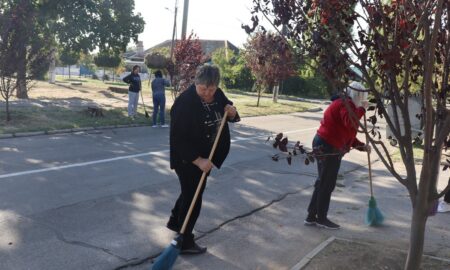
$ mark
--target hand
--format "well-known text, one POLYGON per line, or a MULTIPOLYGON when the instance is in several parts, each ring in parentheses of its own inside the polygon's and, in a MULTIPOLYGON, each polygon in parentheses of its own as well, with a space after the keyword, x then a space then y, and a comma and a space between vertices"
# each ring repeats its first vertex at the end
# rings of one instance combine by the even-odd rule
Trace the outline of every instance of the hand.
POLYGON ((210 171, 211 170, 213 166, 212 162, 207 159, 199 157, 191 163, 193 163, 195 165, 201 170, 206 173, 210 171))
POLYGON ((363 148, 364 150, 363 151, 367 152, 369 155, 371 152, 371 146, 368 144, 364 145, 363 148))
POLYGON ((224 109, 227 113, 228 111, 228 119, 234 119, 236 115, 237 112, 236 107, 235 107, 231 105, 227 104, 224 109))
POLYGON ((365 100, 361 102, 361 106, 365 109, 367 109, 369 106, 369 101, 365 100))

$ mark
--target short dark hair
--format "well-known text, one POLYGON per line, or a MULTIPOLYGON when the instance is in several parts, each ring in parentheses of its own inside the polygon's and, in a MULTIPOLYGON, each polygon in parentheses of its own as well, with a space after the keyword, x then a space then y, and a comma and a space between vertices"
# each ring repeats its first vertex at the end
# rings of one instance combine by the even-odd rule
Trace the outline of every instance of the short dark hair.
POLYGON ((133 66, 132 70, 133 72, 137 69, 141 67, 138 65, 134 65, 136 66, 133 66))
POLYGON ((162 72, 159 70, 158 70, 154 72, 155 77, 158 78, 162 78, 162 72))
POLYGON ((204 65, 197 69, 197 70, 195 78, 195 84, 197 84, 209 86, 218 86, 220 81, 220 71, 218 67, 211 65, 204 65))

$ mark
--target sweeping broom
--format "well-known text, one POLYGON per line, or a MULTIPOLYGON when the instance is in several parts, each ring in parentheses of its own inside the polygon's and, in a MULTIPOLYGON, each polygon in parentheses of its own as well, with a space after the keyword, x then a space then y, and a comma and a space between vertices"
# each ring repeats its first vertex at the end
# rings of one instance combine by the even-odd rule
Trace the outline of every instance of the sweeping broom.
MULTIPOLYGON (((145 114, 146 119, 147 118, 151 118, 150 117, 146 109, 146 107, 144 102, 143 93, 142 95, 142 90, 140 91, 141 93, 141 97, 144 110, 145 114)), ((164 113, 163 111, 162 113, 164 113)))
MULTIPOLYGON (((193 198, 179 235, 174 239, 172 240, 170 245, 166 248, 156 260, 151 270, 171 270, 180 252, 183 240, 183 236, 195 204, 206 177, 207 172, 203 172, 195 194, 193 198)), ((217 134, 212 148, 208 159, 211 161, 218 143, 223 128, 226 121, 227 115, 227 111, 225 111, 217 134)))
MULTIPOLYGON (((383 215, 379 209, 377 208, 377 204, 375 198, 373 194, 372 175, 371 165, 370 154, 371 153, 367 152, 368 160, 369 176, 370 188, 370 192, 371 196, 368 205, 368 209, 366 215, 366 223, 370 226, 378 226, 382 224, 384 219, 383 215)), ((366 116, 364 113, 364 124, 366 131, 367 129, 367 123, 366 116)), ((366 144, 368 145, 369 141, 368 134, 367 132, 365 133, 366 137, 366 144)))

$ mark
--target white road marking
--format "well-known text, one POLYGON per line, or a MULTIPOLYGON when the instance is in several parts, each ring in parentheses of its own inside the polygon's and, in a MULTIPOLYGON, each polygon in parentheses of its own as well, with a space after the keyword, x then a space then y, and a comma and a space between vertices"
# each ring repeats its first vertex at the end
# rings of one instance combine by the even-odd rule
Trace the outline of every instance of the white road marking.
MULTIPOLYGON (((160 151, 156 151, 137 154, 131 155, 121 156, 113 158, 97 160, 86 162, 77 163, 64 165, 32 170, 23 171, 21 172, 11 173, 0 175, 0 179, 40 173, 44 172, 55 171, 72 168, 79 167, 88 166, 98 164, 111 162, 121 160, 147 156, 161 156, 161 155, 169 152, 169 150, 164 150, 160 151)), ((249 140, 261 138, 267 138, 268 134, 264 134, 266 135, 261 135, 257 136, 244 138, 242 137, 235 137, 238 139, 232 139, 231 141, 232 143, 249 140)), ((283 132, 283 134, 289 134, 296 133, 318 129, 315 127, 313 128, 301 129, 283 132)))

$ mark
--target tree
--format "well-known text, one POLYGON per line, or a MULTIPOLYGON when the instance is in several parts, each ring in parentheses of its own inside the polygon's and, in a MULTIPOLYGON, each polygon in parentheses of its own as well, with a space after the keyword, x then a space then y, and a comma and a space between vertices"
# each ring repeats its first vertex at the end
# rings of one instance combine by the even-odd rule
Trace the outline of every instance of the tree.
POLYGON ((174 62, 169 64, 168 70, 170 75, 172 79, 172 84, 174 87, 174 92, 175 96, 189 87, 193 83, 193 79, 195 75, 197 67, 201 65, 204 56, 200 42, 195 34, 191 33, 187 39, 177 41, 174 50, 174 62))
MULTIPOLYGON (((258 96, 257 105, 258 107, 262 90, 262 87, 271 88, 281 81, 287 78, 294 73, 294 68, 293 55, 288 44, 282 36, 270 33, 258 32, 252 36, 244 46, 245 50, 244 55, 246 62, 256 79, 256 82, 258 86, 258 96)), ((274 100, 276 103, 276 93, 274 96, 274 100)))
POLYGON ((122 59, 119 55, 115 55, 114 52, 110 51, 101 51, 94 59, 95 64, 99 67, 103 67, 104 69, 103 82, 105 79, 105 68, 111 68, 113 71, 113 81, 114 79, 114 69, 118 68, 120 65, 122 61, 122 59))
POLYGON ((242 53, 236 53, 232 50, 223 48, 220 48, 212 53, 212 62, 219 67, 221 74, 222 78, 221 83, 223 87, 230 89, 234 88, 235 89, 250 90, 254 83, 254 78, 246 64, 242 53))
POLYGON ((345 87, 352 72, 349 68, 352 65, 362 71, 362 79, 370 92, 375 98, 376 105, 370 108, 375 114, 369 118, 373 125, 367 132, 374 136, 369 139, 375 151, 391 174, 408 189, 412 206, 410 241, 405 269, 419 269, 424 245, 424 232, 429 210, 438 198, 450 189, 450 184, 439 194, 436 188, 442 155, 450 146, 450 120, 449 111, 446 107, 449 97, 450 31, 450 2, 445 0, 411 0, 371 1, 367 0, 293 1, 288 0, 266 1, 254 0, 253 26, 243 26, 248 33, 254 31, 259 21, 257 14, 262 14, 266 17, 273 16, 273 26, 287 25, 289 38, 293 40, 300 54, 316 60, 318 69, 336 88, 341 90, 345 87), (383 117, 396 137, 404 166, 406 170, 406 177, 401 176, 394 165, 375 125, 378 117, 383 117), (412 136, 410 113, 423 119, 423 141, 424 155, 421 170, 417 171, 414 162, 413 143, 422 141, 412 136), (410 112, 408 99, 412 94, 412 88, 417 88, 423 102, 421 112, 410 112), (353 36, 350 30, 352 26, 357 31, 353 36), (388 113, 387 106, 391 107, 392 114, 388 113), (361 8, 354 8, 357 3, 361 8))
POLYGON ((16 6, 6 9, 5 7, 6 3, 0 6, 0 87, 0 93, 6 102, 6 122, 11 120, 9 105, 9 100, 19 86, 19 78, 23 79, 25 86, 33 79, 43 77, 45 69, 44 67, 48 65, 48 52, 46 48, 47 41, 44 36, 36 36, 31 41, 28 39, 29 35, 33 35, 26 26, 33 23, 33 18, 27 17, 30 7, 29 5, 16 6), (20 56, 25 57, 25 61, 16 61, 20 56), (18 72, 19 68, 23 68, 26 72, 22 73, 18 72))
POLYGON ((80 58, 80 54, 81 53, 68 50, 63 50, 60 56, 60 59, 63 64, 68 66, 69 72, 69 80, 71 76, 70 69, 71 66, 77 64, 80 58))
MULTIPOLYGON (((53 46, 57 43, 66 50, 77 52, 86 52, 95 50, 98 46, 102 50, 109 49, 117 53, 124 50, 131 39, 137 41, 138 34, 143 31, 144 22, 140 14, 134 15, 134 1, 122 0, 82 0, 70 1, 66 0, 60 1, 38 0, 14 0, 10 1, 3 1, 1 8, 3 13, 18 8, 26 12, 22 26, 28 31, 23 37, 26 41, 19 51, 16 60, 19 64, 17 68, 18 80, 17 97, 22 98, 27 98, 27 90, 24 83, 27 72, 24 68, 27 66, 26 49, 35 39, 45 37, 49 41, 45 44, 45 48, 53 46)), ((46 49, 50 56, 51 49, 46 49)))

